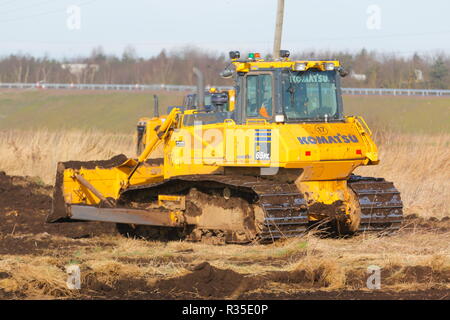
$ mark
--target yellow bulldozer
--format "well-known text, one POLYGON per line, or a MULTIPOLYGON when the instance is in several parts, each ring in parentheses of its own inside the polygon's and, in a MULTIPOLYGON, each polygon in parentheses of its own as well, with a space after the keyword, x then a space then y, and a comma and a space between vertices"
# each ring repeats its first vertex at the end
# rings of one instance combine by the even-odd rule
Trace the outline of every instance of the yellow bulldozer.
POLYGON ((220 75, 234 78, 235 104, 233 110, 207 110, 200 108, 189 110, 171 109, 169 114, 148 119, 145 123, 145 147, 136 160, 119 155, 109 160, 86 162, 63 162, 58 164, 52 211, 47 222, 78 220, 114 222, 124 234, 157 239, 163 236, 193 240, 214 239, 220 242, 233 243, 265 242, 301 235, 311 227, 320 224, 326 225, 339 234, 345 235, 363 231, 397 230, 402 222, 402 203, 399 192, 392 183, 379 178, 357 176, 352 173, 358 166, 379 164, 377 148, 371 137, 371 132, 362 117, 344 116, 340 80, 346 73, 338 61, 290 60, 288 51, 282 49, 279 60, 266 60, 253 53, 242 59, 238 51, 230 52, 231 63, 220 75), (154 152, 159 145, 164 150, 159 157, 154 152))

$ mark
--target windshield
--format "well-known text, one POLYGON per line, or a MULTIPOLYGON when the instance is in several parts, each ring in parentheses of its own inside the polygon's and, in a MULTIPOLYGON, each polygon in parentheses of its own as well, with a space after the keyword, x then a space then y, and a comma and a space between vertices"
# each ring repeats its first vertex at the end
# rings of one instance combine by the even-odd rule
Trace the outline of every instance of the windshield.
MULTIPOLYGON (((191 106, 198 106, 198 95, 196 94, 191 94, 193 95, 188 95, 185 102, 185 105, 190 107, 191 106), (191 100, 194 99, 194 101, 191 100)), ((204 94, 204 104, 205 106, 213 104, 211 102, 211 95, 209 92, 204 94)))
POLYGON ((209 105, 213 104, 211 102, 211 94, 205 94, 204 99, 204 105, 209 105))
POLYGON ((283 73, 283 107, 287 120, 336 120, 342 118, 339 106, 340 102, 338 98, 336 71, 323 71, 309 70, 305 72, 291 72, 283 73))

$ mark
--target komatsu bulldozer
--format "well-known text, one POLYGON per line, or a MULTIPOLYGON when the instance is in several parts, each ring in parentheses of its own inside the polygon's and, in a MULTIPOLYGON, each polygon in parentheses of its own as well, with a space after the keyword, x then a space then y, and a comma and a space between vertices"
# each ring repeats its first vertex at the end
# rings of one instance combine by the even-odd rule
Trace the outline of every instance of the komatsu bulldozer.
POLYGON ((156 239, 162 236, 181 238, 194 241, 213 238, 226 243, 265 242, 283 238, 300 236, 311 227, 320 224, 328 225, 339 234, 344 235, 362 231, 382 231, 398 229, 402 221, 402 203, 399 192, 392 183, 379 178, 357 176, 352 174, 358 166, 379 164, 377 148, 371 137, 371 132, 362 117, 344 116, 340 80, 346 73, 338 61, 290 60, 288 51, 282 51, 278 60, 264 60, 254 53, 243 59, 238 51, 230 52, 231 63, 220 75, 234 78, 235 105, 233 110, 213 110, 172 108, 167 115, 150 118, 145 123, 145 148, 136 159, 119 155, 109 160, 89 162, 63 162, 58 164, 52 211, 47 222, 78 220, 116 222, 120 231, 130 235, 138 235, 156 239), (158 146, 164 150, 161 154, 155 154, 158 146))

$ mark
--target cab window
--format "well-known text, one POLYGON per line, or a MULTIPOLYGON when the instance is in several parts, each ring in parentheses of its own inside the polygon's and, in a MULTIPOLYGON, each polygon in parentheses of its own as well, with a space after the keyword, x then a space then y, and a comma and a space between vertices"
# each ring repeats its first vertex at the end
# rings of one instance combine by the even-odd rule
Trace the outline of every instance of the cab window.
POLYGON ((247 83, 246 90, 247 94, 246 101, 246 113, 247 117, 260 118, 264 118, 268 119, 272 117, 272 76, 268 74, 262 74, 260 75, 253 75, 247 76, 247 83))

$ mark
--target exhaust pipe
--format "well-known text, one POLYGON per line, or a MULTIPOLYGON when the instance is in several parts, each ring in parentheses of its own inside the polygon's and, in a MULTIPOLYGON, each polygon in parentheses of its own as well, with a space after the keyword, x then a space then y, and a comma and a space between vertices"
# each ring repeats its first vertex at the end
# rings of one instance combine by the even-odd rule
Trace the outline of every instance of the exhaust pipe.
POLYGON ((154 101, 154 117, 159 117, 159 100, 157 95, 153 95, 154 101))
POLYGON ((204 87, 205 89, 204 80, 203 74, 198 68, 194 67, 193 70, 194 73, 197 79, 197 93, 198 103, 197 108, 200 109, 204 107, 204 87))

